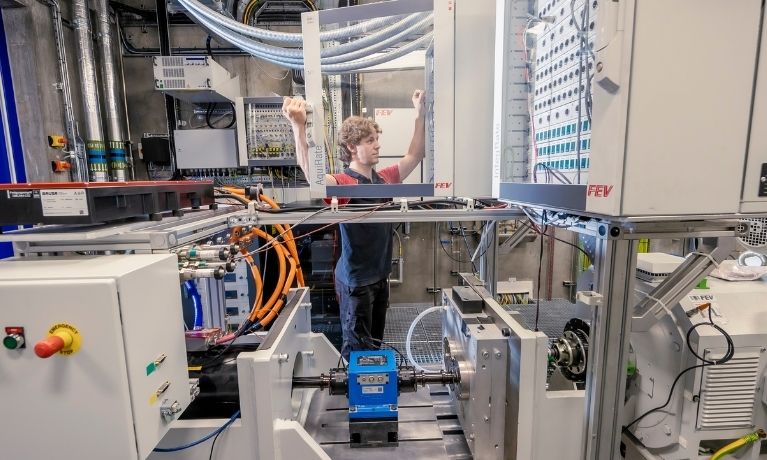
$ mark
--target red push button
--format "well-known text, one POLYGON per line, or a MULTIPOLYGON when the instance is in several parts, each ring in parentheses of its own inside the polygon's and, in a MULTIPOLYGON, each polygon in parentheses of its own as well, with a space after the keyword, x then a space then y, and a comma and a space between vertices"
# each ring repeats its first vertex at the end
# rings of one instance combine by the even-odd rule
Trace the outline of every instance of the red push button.
POLYGON ((51 335, 37 343, 34 348, 35 354, 41 358, 47 358, 73 345, 74 338, 69 330, 63 329, 57 329, 51 335))

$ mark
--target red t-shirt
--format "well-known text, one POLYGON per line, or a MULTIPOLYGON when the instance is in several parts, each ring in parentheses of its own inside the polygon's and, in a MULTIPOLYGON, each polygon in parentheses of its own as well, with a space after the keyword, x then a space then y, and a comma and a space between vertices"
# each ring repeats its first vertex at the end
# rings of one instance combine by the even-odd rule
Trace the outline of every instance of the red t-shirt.
MULTIPOLYGON (((386 184, 396 184, 401 183, 400 173, 399 175, 398 163, 375 172, 386 184)), ((335 178, 338 185, 356 185, 360 183, 358 179, 351 176, 345 173, 331 175, 335 178)), ((375 181, 371 182, 375 184, 375 181)))

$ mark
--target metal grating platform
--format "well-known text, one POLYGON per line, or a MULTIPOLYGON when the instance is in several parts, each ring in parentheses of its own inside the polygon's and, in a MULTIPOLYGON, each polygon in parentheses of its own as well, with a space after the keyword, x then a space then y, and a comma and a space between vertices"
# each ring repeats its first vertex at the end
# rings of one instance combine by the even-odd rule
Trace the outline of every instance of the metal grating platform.
MULTIPOLYGON (((571 318, 578 317, 583 318, 584 310, 576 305, 564 299, 553 299, 551 300, 541 300, 540 305, 540 311, 538 328, 550 338, 556 338, 561 336, 565 325, 571 318)), ((535 324, 536 304, 534 302, 529 304, 520 304, 504 305, 504 309, 509 312, 518 312, 521 324, 531 330, 534 330, 535 324)))
MULTIPOLYGON (((442 315, 438 312, 432 312, 421 320, 414 331, 411 343, 411 347, 414 360, 419 364, 427 368, 434 367, 441 367, 443 358, 442 347, 442 315)), ((405 344, 407 332, 411 324, 418 314, 433 305, 431 304, 409 303, 407 304, 392 304, 387 313, 386 329, 384 335, 384 340, 398 349, 406 355, 405 344)))

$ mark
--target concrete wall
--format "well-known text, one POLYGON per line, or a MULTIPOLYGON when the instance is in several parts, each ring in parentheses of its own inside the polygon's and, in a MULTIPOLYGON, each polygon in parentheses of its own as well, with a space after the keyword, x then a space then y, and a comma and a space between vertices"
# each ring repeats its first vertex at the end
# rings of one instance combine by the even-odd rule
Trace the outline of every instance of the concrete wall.
MULTIPOLYGON (((160 134, 167 132, 163 94, 154 89, 154 83, 152 57, 127 55, 123 59, 128 105, 128 114, 131 138, 136 145, 144 133, 160 134)), ((239 76, 242 96, 263 96, 290 95, 291 75, 281 68, 249 56, 215 56, 215 49, 221 47, 230 47, 226 43, 220 44, 214 39, 211 45, 216 61, 234 75, 239 76)), ((203 55, 208 34, 195 25, 179 25, 171 27, 171 48, 199 48, 203 55)), ((159 40, 156 28, 148 27, 125 26, 124 31, 127 39, 135 48, 159 48, 159 40)), ((197 127, 205 123, 203 119, 194 117, 192 104, 180 102, 178 108, 178 117, 180 128, 197 127)), ((123 2, 138 7, 144 2, 131 0, 123 2)), ((137 174, 146 177, 146 170, 138 170, 137 174)))
MULTIPOLYGON (((63 111, 61 92, 54 86, 59 81, 57 61, 50 8, 34 0, 26 0, 27 7, 3 9, 3 18, 11 65, 11 69, 22 140, 27 177, 29 181, 46 182, 69 181, 69 174, 56 174, 52 172, 50 162, 54 159, 61 157, 61 152, 48 147, 47 134, 64 134, 63 111)), ((79 80, 76 74, 76 62, 73 45, 73 34, 71 29, 65 28, 65 44, 67 48, 70 67, 70 78, 74 86, 79 80)), ((70 18, 70 2, 61 1, 64 17, 70 18)), ((74 93, 75 110, 80 114, 81 108, 79 93, 74 93)))
MULTIPOLYGON (((50 161, 61 156, 61 151, 49 148, 47 142, 47 134, 64 134, 63 111, 60 92, 54 86, 59 80, 50 8, 35 0, 25 0, 27 7, 3 9, 3 18, 7 36, 18 113, 21 125, 26 170, 29 180, 38 182, 65 181, 69 180, 68 174, 56 174, 51 171, 50 161)), ((153 89, 152 57, 135 57, 126 55, 123 62, 130 134, 136 162, 138 179, 146 178, 146 171, 138 157, 138 145, 143 133, 167 133, 163 95, 153 89)), ((217 61, 231 72, 240 76, 241 88, 244 95, 259 96, 289 94, 291 78, 282 69, 247 56, 235 57, 216 57, 217 61)), ((82 123, 81 97, 72 29, 66 26, 64 30, 76 119, 82 123)), ((195 26, 173 26, 171 36, 172 47, 204 49, 207 34, 195 26)), ((135 47, 159 48, 156 26, 126 27, 126 34, 135 47)), ((123 3, 140 8, 153 8, 155 3, 142 0, 124 0, 123 3)), ((187 121, 191 115, 191 107, 181 104, 178 120, 187 121)), ((71 20, 70 1, 60 1, 64 20, 71 20)), ((214 40, 213 49, 219 46, 214 40)))

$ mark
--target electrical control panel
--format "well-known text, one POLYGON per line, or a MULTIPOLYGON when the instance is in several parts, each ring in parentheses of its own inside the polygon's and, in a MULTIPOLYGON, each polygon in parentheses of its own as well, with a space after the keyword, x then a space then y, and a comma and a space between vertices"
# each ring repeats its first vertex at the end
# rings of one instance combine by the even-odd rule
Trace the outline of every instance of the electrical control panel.
POLYGON ((735 7, 727 0, 709 0, 704 9, 696 0, 625 2, 550 0, 538 3, 532 15, 518 11, 517 0, 499 2, 499 20, 507 39, 498 42, 497 56, 526 55, 528 96, 519 94, 510 57, 497 67, 502 101, 525 100, 529 110, 509 102, 496 111, 494 161, 493 194, 514 202, 609 216, 678 216, 727 215, 743 212, 763 212, 767 207, 762 185, 767 179, 761 165, 767 162, 758 121, 765 119, 762 101, 766 78, 758 65, 760 52, 764 55, 763 7, 759 0, 744 0, 735 7), (498 173, 519 148, 528 153, 518 160, 529 162, 530 178, 505 177, 498 173), (529 151, 505 140, 516 125, 508 120, 528 118, 529 151), (728 42, 740 44, 734 49, 709 32, 724 24, 738 24, 728 42), (715 56, 728 55, 726 67, 715 56))
POLYGON ((153 255, 125 255, 40 258, 0 261, 0 332, 4 338, 0 353, 0 406, 9 417, 0 433, 3 458, 47 458, 53 453, 62 460, 101 458, 124 460, 146 459, 191 400, 188 376, 177 262, 175 254, 153 255))
POLYGON ((230 75, 228 71, 208 56, 158 56, 153 58, 154 84, 155 89, 178 99, 195 103, 233 102, 240 94, 239 77, 230 75))
POLYGON ((236 104, 237 119, 245 121, 237 124, 239 155, 241 159, 247 161, 248 166, 277 166, 296 165, 296 150, 293 131, 290 123, 284 116, 282 112, 283 101, 281 97, 248 97, 237 99, 236 104))
POLYGON ((540 20, 528 20, 525 34, 533 37, 534 46, 527 53, 531 72, 529 76, 532 92, 531 119, 530 123, 532 142, 531 174, 536 174, 536 182, 545 182, 554 174, 549 170, 556 170, 574 183, 586 183, 591 147, 591 85, 594 67, 593 52, 598 4, 598 0, 555 0, 538 3, 537 13, 540 20))

